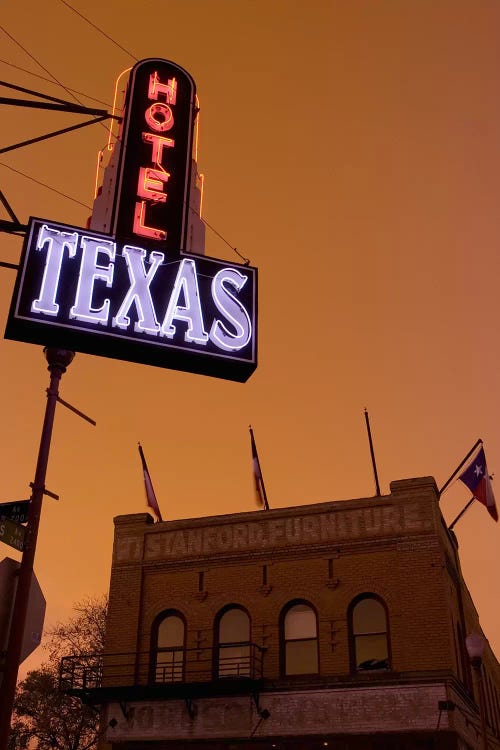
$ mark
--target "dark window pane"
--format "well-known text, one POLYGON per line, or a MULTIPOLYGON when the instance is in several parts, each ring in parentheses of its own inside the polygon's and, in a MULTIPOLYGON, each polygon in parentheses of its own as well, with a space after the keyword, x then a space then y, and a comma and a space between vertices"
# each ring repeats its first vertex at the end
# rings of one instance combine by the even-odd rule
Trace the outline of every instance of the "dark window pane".
POLYGON ((156 674, 156 682, 173 682, 182 681, 183 677, 183 650, 177 650, 173 651, 166 651, 157 653, 156 674))
POLYGON ((356 665, 358 669, 366 669, 387 668, 388 664, 388 657, 387 638, 385 634, 375 635, 358 636, 355 638, 356 660, 356 665))
POLYGON ((375 599, 371 598, 367 598, 362 600, 355 606, 353 614, 353 628, 354 634, 382 633, 386 631, 386 614, 383 605, 375 599))
POLYGON ((317 641, 315 637, 314 639, 303 641, 290 641, 286 643, 286 650, 285 654, 286 664, 286 675, 311 674, 316 674, 318 671, 318 656, 317 641))
POLYGON ((183 647, 184 643, 184 623, 182 619, 176 615, 172 615, 167 617, 160 623, 158 631, 158 648, 183 647))
POLYGON ((250 621, 248 616, 243 610, 234 608, 227 611, 221 618, 219 626, 219 643, 230 643, 250 640, 250 621))
POLYGON ((304 604, 297 604, 290 608, 286 614, 285 619, 285 641, 303 638, 316 638, 317 634, 316 629, 316 616, 313 610, 308 606, 304 604))
POLYGON ((250 646, 243 644, 236 646, 221 646, 219 650, 219 677, 237 677, 250 676, 250 646))
POLYGON ((231 678, 245 677, 250 675, 250 619, 247 613, 240 609, 232 608, 224 613, 219 622, 219 643, 218 666, 218 676, 231 678))

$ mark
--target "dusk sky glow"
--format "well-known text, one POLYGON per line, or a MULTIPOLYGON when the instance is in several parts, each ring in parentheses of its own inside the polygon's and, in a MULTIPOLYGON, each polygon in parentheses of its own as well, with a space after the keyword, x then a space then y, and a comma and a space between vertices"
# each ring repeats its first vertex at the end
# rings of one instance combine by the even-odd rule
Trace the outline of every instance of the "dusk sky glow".
MULTIPOLYGON (((382 494, 393 480, 432 475, 440 487, 479 437, 483 439, 490 474, 500 472, 499 220, 500 168, 500 5, 486 0, 388 0, 351 2, 347 0, 166 0, 162 3, 73 0, 74 7, 132 54, 128 56, 58 0, 42 4, 32 1, 3 8, 4 29, 62 83, 112 105, 116 76, 136 58, 163 57, 185 68, 195 80, 200 104, 198 167, 204 175, 203 217, 218 233, 206 228, 206 254, 233 263, 241 262, 233 246, 259 271, 259 365, 246 384, 78 353, 61 382, 61 397, 96 420, 95 429, 61 406, 57 411, 46 487, 61 497, 44 501, 35 568, 47 601, 47 626, 67 617, 75 601, 108 591, 114 516, 147 511, 137 442, 142 444, 164 520, 256 510, 248 425, 252 423, 271 509, 375 495, 363 409, 369 410, 382 494)), ((2 190, 22 223, 32 216, 84 229, 92 206, 97 152, 107 144, 107 130, 99 124, 1 155, 2 190), (19 174, 28 174, 78 202, 51 191, 19 174)), ((33 478, 49 376, 40 346, 1 339, 0 392, 3 428, 1 502, 28 498, 33 478)), ((500 567, 499 527, 477 502, 455 526, 463 572, 491 646, 500 655, 500 611, 495 573, 500 567)), ((83 120, 81 116, 3 106, 1 148, 83 120)), ((9 36, 3 35, 1 79, 65 99, 71 96, 58 86, 26 74, 18 67, 49 77, 9 36)), ((449 524, 469 499, 467 488, 454 481, 440 501, 445 519, 449 524)), ((15 272, 0 268, 0 320, 5 327, 15 279, 15 272)), ((22 238, 2 234, 0 260, 18 263, 22 238)), ((23 673, 44 658, 40 649, 23 664, 23 673)), ((20 559, 16 550, 1 544, 1 554, 20 559)), ((104 106, 76 94, 88 106, 104 106)))

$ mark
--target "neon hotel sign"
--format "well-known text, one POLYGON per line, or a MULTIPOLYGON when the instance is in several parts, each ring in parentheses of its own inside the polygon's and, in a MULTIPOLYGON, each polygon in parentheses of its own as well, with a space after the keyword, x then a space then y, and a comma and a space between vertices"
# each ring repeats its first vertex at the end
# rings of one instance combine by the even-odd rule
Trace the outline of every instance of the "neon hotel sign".
POLYGON ((5 336, 16 340, 59 346, 79 351, 214 376, 244 382, 257 366, 257 269, 184 252, 187 231, 195 103, 195 83, 186 71, 171 62, 154 59, 139 62, 131 72, 112 212, 112 234, 99 233, 31 217, 23 249, 5 336))

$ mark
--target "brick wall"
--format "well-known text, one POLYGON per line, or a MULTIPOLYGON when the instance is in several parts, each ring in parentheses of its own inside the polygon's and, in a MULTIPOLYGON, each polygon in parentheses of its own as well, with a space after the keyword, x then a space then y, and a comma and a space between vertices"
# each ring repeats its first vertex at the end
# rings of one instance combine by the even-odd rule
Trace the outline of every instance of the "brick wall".
POLYGON ((233 602, 247 609, 251 617, 253 642, 268 649, 265 658, 266 677, 274 679, 279 676, 279 623, 281 610, 293 599, 305 599, 313 605, 318 615, 321 674, 334 675, 350 673, 347 613, 350 601, 359 594, 372 591, 384 600, 388 609, 393 671, 402 672, 429 670, 458 671, 454 627, 459 614, 456 589, 445 566, 446 544, 433 480, 425 478, 392 483, 390 496, 210 518, 154 524, 146 513, 115 518, 115 544, 111 579, 107 647, 108 652, 149 651, 152 622, 165 608, 181 611, 187 622, 187 648, 212 646, 214 618, 223 607, 233 602), (204 584, 200 590, 200 573, 204 584))
MULTIPOLYGON (((391 494, 387 496, 154 524, 148 513, 116 517, 106 645, 107 654, 125 654, 114 659, 113 676, 105 670, 104 685, 140 685, 148 682, 152 631, 155 619, 167 609, 181 612, 186 622, 186 648, 200 650, 213 648, 216 617, 226 605, 239 604, 251 617, 251 641, 264 648, 265 698, 272 707, 272 716, 259 730, 266 736, 315 732, 314 700, 326 717, 317 730, 334 733, 431 731, 437 721, 441 731, 456 731, 457 741, 472 747, 479 746, 478 692, 464 647, 465 634, 481 631, 478 614, 462 578, 456 542, 443 523, 434 479, 427 477, 391 483, 391 494), (392 670, 352 674, 348 618, 349 604, 362 593, 373 593, 386 604, 392 670), (318 615, 319 679, 307 685, 307 679, 284 678, 280 665, 280 616, 287 604, 295 599, 309 601, 318 615), (437 700, 452 700, 457 709, 452 713, 437 714, 437 700), (280 720, 285 705, 298 726, 280 720), (307 702, 312 711, 299 713, 307 702)), ((111 702, 106 714, 120 720, 107 736, 118 747, 125 741, 166 738, 164 723, 168 722, 168 735, 181 738, 245 737, 259 719, 251 697, 205 698, 199 704, 197 717, 187 717, 183 701, 163 700, 131 704, 132 711, 126 719, 111 702), (218 725, 211 731, 206 722, 218 725)), ((500 747, 500 667, 488 644, 484 656, 485 705, 490 747, 500 747)))

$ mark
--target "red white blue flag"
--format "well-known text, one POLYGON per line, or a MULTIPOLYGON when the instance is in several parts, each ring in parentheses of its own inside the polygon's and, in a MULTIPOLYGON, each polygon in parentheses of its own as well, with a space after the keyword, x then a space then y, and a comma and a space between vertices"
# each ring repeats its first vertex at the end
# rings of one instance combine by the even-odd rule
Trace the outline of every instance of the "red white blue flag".
POLYGON ((472 461, 464 472, 458 477, 469 489, 475 498, 485 506, 494 520, 498 522, 498 512, 491 484, 491 477, 489 477, 484 450, 482 446, 477 455, 472 461))
POLYGON ((143 471, 145 486, 147 504, 153 511, 160 522, 163 520, 161 514, 149 473, 143 451, 141 446, 139 443, 139 452, 141 459, 143 471))

